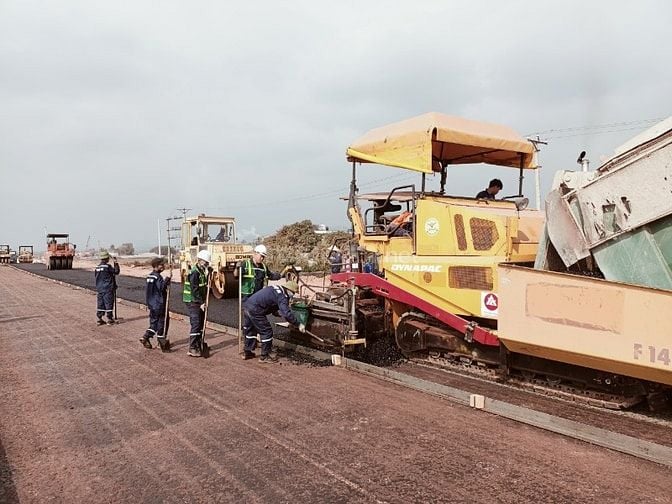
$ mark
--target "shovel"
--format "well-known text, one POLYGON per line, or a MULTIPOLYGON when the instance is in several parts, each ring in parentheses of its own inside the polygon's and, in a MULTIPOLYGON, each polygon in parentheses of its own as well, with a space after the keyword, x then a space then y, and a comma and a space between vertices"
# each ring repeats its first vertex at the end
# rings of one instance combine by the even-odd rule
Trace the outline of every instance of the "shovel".
POLYGON ((204 315, 204 319, 202 332, 201 345, 201 354, 203 358, 209 358, 209 347, 206 342, 205 339, 209 303, 210 291, 210 285, 211 275, 208 271, 207 280, 207 287, 205 304, 204 315))

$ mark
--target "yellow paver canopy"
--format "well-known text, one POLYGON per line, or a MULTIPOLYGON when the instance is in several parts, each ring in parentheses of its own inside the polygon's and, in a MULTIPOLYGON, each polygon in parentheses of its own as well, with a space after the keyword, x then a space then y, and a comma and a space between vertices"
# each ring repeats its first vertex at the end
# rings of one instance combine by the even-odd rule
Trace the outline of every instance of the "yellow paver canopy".
POLYGON ((424 173, 440 172, 443 165, 482 163, 530 169, 536 168, 535 151, 533 144, 519 135, 509 127, 431 112, 382 127, 373 129, 357 140, 346 150, 349 161, 367 162, 403 168, 424 173))

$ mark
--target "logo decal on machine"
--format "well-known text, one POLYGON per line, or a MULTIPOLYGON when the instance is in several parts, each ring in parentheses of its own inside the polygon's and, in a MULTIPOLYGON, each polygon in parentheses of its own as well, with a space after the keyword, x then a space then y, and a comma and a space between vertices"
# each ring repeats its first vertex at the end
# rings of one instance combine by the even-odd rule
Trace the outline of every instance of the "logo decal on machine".
POLYGON ((436 235, 440 229, 439 221, 435 218, 431 217, 426 220, 424 225, 424 229, 427 235, 432 236, 436 235))
POLYGON ((443 265, 430 265, 408 264, 403 264, 395 263, 397 264, 392 264, 390 269, 393 271, 404 272, 419 272, 440 273, 443 265))
POLYGON ((498 314, 499 301, 497 295, 493 293, 489 292, 481 292, 481 315, 485 316, 496 317, 498 314))

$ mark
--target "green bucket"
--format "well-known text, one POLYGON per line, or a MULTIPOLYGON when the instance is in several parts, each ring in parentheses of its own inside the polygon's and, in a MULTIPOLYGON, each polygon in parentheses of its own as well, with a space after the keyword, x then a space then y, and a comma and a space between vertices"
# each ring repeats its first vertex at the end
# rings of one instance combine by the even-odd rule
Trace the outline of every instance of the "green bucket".
POLYGON ((298 303, 293 304, 291 308, 293 313, 301 325, 302 324, 307 325, 308 320, 309 316, 309 308, 305 303, 301 302, 296 302, 298 303))

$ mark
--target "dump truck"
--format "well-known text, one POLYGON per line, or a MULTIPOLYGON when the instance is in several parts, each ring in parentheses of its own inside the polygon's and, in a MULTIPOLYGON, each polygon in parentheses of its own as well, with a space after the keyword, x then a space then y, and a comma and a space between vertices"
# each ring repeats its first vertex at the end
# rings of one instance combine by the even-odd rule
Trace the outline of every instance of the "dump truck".
POLYGON ((584 381, 594 385, 597 379, 635 398, 645 398, 653 410, 672 399, 672 341, 668 335, 672 323, 672 120, 672 116, 616 149, 616 154, 595 171, 562 171, 556 174, 552 189, 545 201, 546 221, 542 241, 534 268, 501 263, 499 269, 502 303, 497 335, 510 354, 509 362, 516 368, 525 367, 528 374, 545 375, 553 368, 558 375, 562 366, 566 376, 570 368, 573 381, 584 381))
POLYGON ((185 218, 181 228, 181 249, 179 253, 181 278, 185 281, 192 267, 196 262, 196 257, 199 251, 206 250, 211 254, 211 266, 213 270, 211 285, 213 295, 219 299, 226 297, 230 298, 238 296, 238 282, 234 275, 237 263, 252 256, 253 246, 237 243, 235 218, 229 217, 206 216, 204 213, 196 216, 185 218))
POLYGON ((33 263, 33 246, 25 245, 19 246, 18 263, 33 263))
POLYGON ((0 264, 10 264, 11 260, 10 247, 9 245, 0 245, 0 264))
POLYGON ((49 233, 47 236, 47 250, 45 254, 45 261, 49 270, 64 269, 72 269, 76 246, 69 242, 69 234, 65 233, 49 233))

